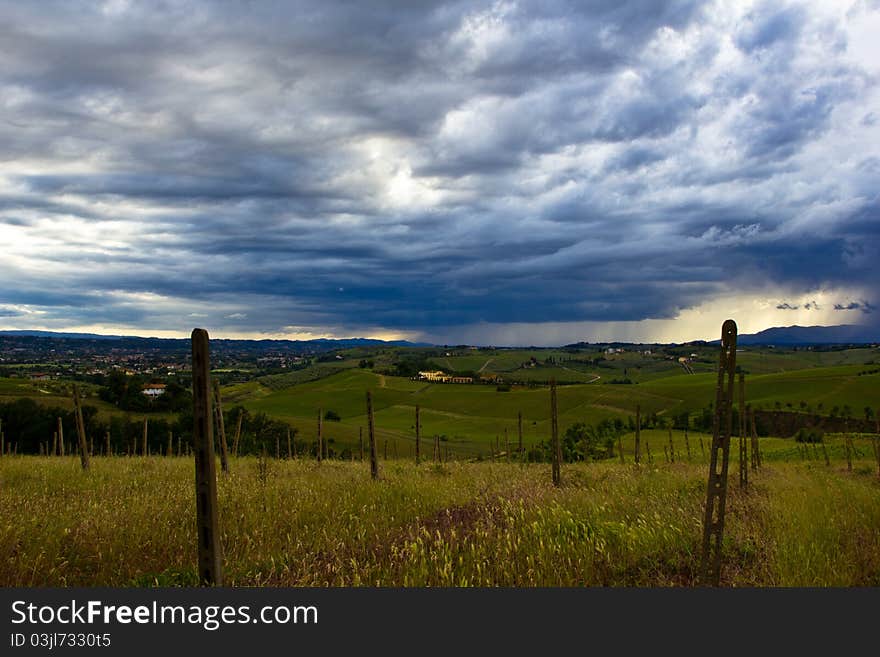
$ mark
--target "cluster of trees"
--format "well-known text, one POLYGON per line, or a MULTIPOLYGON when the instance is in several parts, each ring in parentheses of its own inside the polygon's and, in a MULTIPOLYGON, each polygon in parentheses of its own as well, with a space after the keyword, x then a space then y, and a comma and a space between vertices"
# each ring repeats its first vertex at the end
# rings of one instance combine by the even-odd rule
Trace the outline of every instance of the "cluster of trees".
POLYGON ((102 379, 99 394, 101 399, 115 405, 122 410, 144 412, 152 411, 165 412, 179 412, 192 405, 192 395, 190 389, 175 380, 167 381, 164 394, 152 398, 143 394, 144 385, 150 382, 142 376, 136 375, 130 376, 119 370, 114 370, 102 379))
MULTIPOLYGON (((568 462, 601 460, 615 457, 618 439, 630 429, 620 418, 605 419, 594 425, 580 422, 568 427, 560 438, 563 461, 568 462)), ((548 439, 537 444, 536 448, 529 453, 529 460, 549 460, 552 455, 552 442, 548 439)))

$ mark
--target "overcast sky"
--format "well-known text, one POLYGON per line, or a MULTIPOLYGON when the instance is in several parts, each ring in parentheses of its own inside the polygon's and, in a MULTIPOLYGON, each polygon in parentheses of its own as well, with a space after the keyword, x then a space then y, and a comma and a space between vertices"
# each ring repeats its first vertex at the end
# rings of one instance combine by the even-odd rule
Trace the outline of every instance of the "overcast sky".
POLYGON ((880 0, 785 2, 593 1, 553 2, 64 2, 0 2, 0 327, 182 336, 201 325, 218 337, 404 337, 441 343, 548 344, 609 339, 676 341, 719 337, 721 321, 732 316, 746 333, 776 325, 874 323, 880 313, 880 0))

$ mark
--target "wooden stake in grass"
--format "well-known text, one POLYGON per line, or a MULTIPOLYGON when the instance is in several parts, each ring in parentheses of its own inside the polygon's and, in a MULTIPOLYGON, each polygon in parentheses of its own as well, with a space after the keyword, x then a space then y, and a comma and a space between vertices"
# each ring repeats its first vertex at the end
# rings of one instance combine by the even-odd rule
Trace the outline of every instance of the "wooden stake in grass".
MULTIPOLYGON (((53 433, 53 437, 51 451, 51 455, 54 455, 53 456, 57 454, 57 431, 56 431, 54 432, 53 433)), ((0 455, 2 455, 2 447, 0 447, 0 455)))
POLYGON ((376 446, 374 422, 373 407, 371 394, 368 390, 366 394, 368 425, 368 435, 370 451, 371 469, 371 478, 376 481, 379 476, 379 471, 376 450, 376 446))
POLYGON ((363 428, 359 426, 359 437, 360 457, 360 461, 363 462, 364 460, 364 447, 363 432, 363 428))
POLYGON ((691 451, 689 441, 688 433, 688 429, 689 428, 685 427, 684 432, 684 438, 687 458, 688 462, 691 462, 691 451))
POLYGON ((732 430, 732 403, 734 395, 734 381, 736 362, 737 327, 733 320, 726 320, 722 326, 721 343, 716 391, 715 410, 706 503, 703 528, 702 561, 702 584, 716 586, 720 585, 722 546, 725 514, 730 441, 732 430))
POLYGON ((237 424, 233 442, 233 455, 237 458, 239 451, 239 444, 241 433, 244 411, 240 410, 238 414, 237 420, 237 424))
POLYGON ((276 432, 275 439, 275 456, 276 460, 280 460, 281 456, 280 451, 280 438, 278 434, 276 432))
POLYGON ((418 466, 420 462, 420 437, 421 433, 420 416, 420 409, 419 405, 416 405, 415 410, 415 462, 418 466))
POLYGON ((618 445, 619 459, 621 464, 624 464, 625 462, 624 454, 622 444, 622 438, 620 434, 618 434, 618 445))
POLYGON ((143 426, 142 441, 141 456, 147 456, 148 442, 148 419, 144 418, 143 426))
POLYGON ((111 456, 111 440, 110 431, 108 430, 105 435, 105 456, 111 456))
POLYGON ((646 437, 645 444, 645 448, 647 459, 647 461, 649 465, 653 465, 653 459, 652 454, 650 448, 648 439, 646 437))
POLYGON ((90 463, 82 411, 81 404, 77 385, 75 383, 73 387, 74 403, 74 409, 76 421, 76 426, 78 437, 82 470, 89 470, 90 463))
POLYGON ((830 458, 827 449, 827 447, 824 441, 824 436, 821 443, 822 445, 822 449, 826 466, 826 467, 830 467, 831 465, 830 458))
POLYGON ((751 467, 753 471, 756 471, 760 465, 760 458, 757 433, 756 431, 755 414, 754 409, 749 406, 748 405, 746 411, 749 419, 751 440, 751 467))
POLYGON ((57 426, 59 441, 58 448, 59 446, 59 456, 65 456, 64 438, 62 418, 59 415, 57 418, 57 426))
POLYGON ((213 384, 214 398, 219 436, 220 455, 222 473, 229 473, 228 450, 225 429, 225 423, 220 388, 218 380, 214 380, 213 384))
POLYGON ((518 428, 518 451, 522 457, 524 453, 523 438, 523 434, 522 413, 518 412, 517 426, 518 428))
POLYGON ((323 434, 322 423, 323 419, 322 410, 319 407, 317 421, 318 422, 317 429, 317 459, 319 463, 323 460, 323 434))
POLYGON ((844 445, 847 462, 847 470, 851 473, 853 469, 852 460, 852 438, 851 434, 846 434, 844 438, 844 445))
POLYGON ((634 457, 634 462, 636 465, 640 464, 640 405, 636 405, 636 421, 635 434, 634 457))
POLYGON ((670 427, 668 434, 669 442, 669 446, 670 462, 673 463, 675 462, 675 455, 672 430, 670 427))
POLYGON ((878 477, 880 477, 880 435, 879 435, 873 439, 873 444, 874 444, 877 463, 878 471, 878 477))
POLYGON ((561 447, 558 432, 558 413, 556 383, 554 378, 550 383, 551 409, 551 428, 552 450, 552 481, 554 486, 559 487, 561 484, 561 447))
POLYGON ((704 443, 702 438, 701 436, 697 439, 699 439, 700 448, 701 452, 701 460, 705 462, 705 454, 704 443))
POLYGON ((748 486, 748 474, 749 470, 748 457, 748 449, 746 437, 745 391, 744 373, 740 372, 738 381, 739 385, 739 403, 738 407, 740 436, 739 441, 739 471, 740 487, 745 490, 748 486))
POLYGON ((173 433, 170 429, 168 433, 168 438, 166 450, 166 457, 173 457, 173 433))
POLYGON ((198 542, 199 579, 203 585, 222 586, 223 581, 222 562, 222 552, 218 519, 215 458, 214 450, 210 374, 209 341, 207 331, 197 328, 192 331, 192 371, 194 427, 193 432, 196 472, 196 499, 198 542))

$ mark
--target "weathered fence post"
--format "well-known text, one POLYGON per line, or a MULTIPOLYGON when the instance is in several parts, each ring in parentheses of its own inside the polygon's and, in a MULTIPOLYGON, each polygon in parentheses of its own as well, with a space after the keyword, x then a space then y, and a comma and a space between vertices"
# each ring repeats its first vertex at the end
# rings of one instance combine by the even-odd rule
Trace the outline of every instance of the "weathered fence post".
POLYGON ((421 433, 420 416, 420 409, 419 405, 416 405, 415 410, 415 461, 416 465, 420 465, 420 437, 421 433))
POLYGON ((691 455, 691 451, 689 442, 688 429, 689 428, 685 427, 684 432, 684 438, 686 450, 687 458, 688 462, 691 462, 692 458, 691 455))
POLYGON ((647 460, 648 465, 653 465, 653 459, 652 454, 650 448, 649 441, 646 437, 645 444, 645 449, 647 460))
POLYGON ((323 429, 322 420, 323 422, 322 410, 323 409, 319 408, 317 422, 318 422, 317 429, 317 459, 320 464, 323 458, 323 435, 322 433, 323 429))
POLYGON ((740 434, 739 443, 740 448, 739 457, 739 469, 740 487, 744 489, 748 488, 748 474, 749 470, 748 455, 748 445, 746 435, 745 388, 744 373, 740 371, 738 380, 739 386, 739 402, 738 413, 740 434))
POLYGON ((109 429, 105 434, 105 456, 111 456, 111 435, 109 429))
POLYGON ((371 469, 371 479, 377 480, 379 476, 379 471, 377 457, 373 409, 371 392, 367 391, 366 396, 368 423, 368 435, 370 451, 371 469))
POLYGON ((755 414, 754 409, 749 406, 747 409, 747 413, 749 417, 752 453, 751 454, 751 464, 752 470, 756 471, 760 465, 760 457, 757 433, 756 431, 755 414))
POLYGON ((736 365, 737 326, 733 320, 726 320, 722 327, 721 344, 716 391, 715 413, 713 423, 713 437, 710 456, 710 468, 707 489, 707 499, 704 518, 702 553, 702 584, 716 586, 720 584, 722 544, 725 514, 730 441, 732 430, 732 403, 734 395, 734 380, 736 365), (719 472, 719 453, 721 458, 719 472))
POLYGON ((561 484, 561 448, 558 431, 558 412, 556 383, 554 378, 550 383, 551 409, 551 427, 552 449, 552 481, 554 486, 559 487, 561 484))
POLYGON ((668 435, 669 439, 669 444, 670 462, 673 463, 675 462, 675 456, 672 427, 671 429, 670 427, 668 435))
POLYGON ((522 457, 524 452, 523 437, 522 412, 518 412, 517 424, 518 430, 518 451, 522 457))
POLYGON ((195 451, 199 578, 203 585, 223 586, 222 561, 222 552, 218 519, 216 469, 214 450, 210 375, 209 341, 207 331, 195 328, 192 333, 192 371, 194 427, 193 432, 193 447, 195 451))
POLYGON ((228 452, 225 430, 225 421, 223 411, 221 393, 218 379, 213 381, 214 400, 217 420, 217 424, 219 431, 219 440, 220 450, 221 468, 224 473, 229 473, 228 452))
POLYGON ((84 425, 80 398, 77 385, 75 383, 73 387, 76 426, 78 437, 81 461, 82 470, 88 470, 90 465, 87 442, 84 425))
POLYGON ((62 418, 59 415, 57 418, 57 423, 59 442, 59 456, 65 456, 64 442, 64 438, 62 418))
POLYGON ((853 470, 852 459, 853 446, 851 434, 847 433, 844 438, 844 443, 845 451, 847 462, 847 469, 850 473, 853 470))
POLYGON ((640 405, 636 405, 636 422, 635 433, 634 456, 634 462, 636 465, 640 464, 640 405))
POLYGON ((878 471, 878 477, 880 477, 880 434, 873 439, 873 444, 874 444, 877 463, 878 471))
POLYGON ((240 410, 238 414, 237 420, 237 424, 233 442, 233 447, 232 451, 234 456, 238 458, 239 444, 240 439, 244 412, 244 410, 240 410))
POLYGON ((142 445, 141 453, 143 457, 148 455, 148 420, 145 416, 143 424, 142 445))
MULTIPOLYGON (((57 454, 57 431, 53 431, 53 437, 51 449, 51 455, 54 456, 57 454)), ((2 446, 0 446, 0 455, 2 455, 2 446)), ((0 425, 2 425, 2 421, 0 421, 0 425)))

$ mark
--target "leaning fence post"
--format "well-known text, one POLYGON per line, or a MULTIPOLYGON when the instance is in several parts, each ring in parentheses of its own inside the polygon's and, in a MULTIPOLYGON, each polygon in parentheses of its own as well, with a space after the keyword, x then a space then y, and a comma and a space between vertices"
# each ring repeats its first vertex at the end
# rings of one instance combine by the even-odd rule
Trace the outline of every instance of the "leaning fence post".
POLYGON ((219 439, 221 463, 221 468, 224 473, 229 473, 228 453, 225 429, 225 425, 219 381, 214 379, 213 383, 214 397, 219 434, 219 439))
POLYGON ((196 500, 198 535, 199 578, 203 585, 223 586, 222 557, 217 502, 216 469, 214 450, 210 374, 209 341, 207 331, 195 328, 192 333, 192 371, 194 427, 193 433, 196 473, 196 500))
POLYGON ((368 423, 368 435, 370 452, 371 468, 371 479, 377 480, 379 476, 376 445, 374 421, 372 398, 371 393, 367 391, 366 396, 368 423))
POLYGON ((710 468, 707 489, 707 499, 704 518, 702 553, 702 584, 716 586, 720 585, 721 557, 726 501, 730 441, 732 430, 732 403, 734 395, 734 382, 736 359, 737 325, 733 320, 726 320, 722 327, 721 344, 716 391, 715 413, 713 423, 713 437, 710 454, 710 468), (721 459, 719 472, 719 454, 721 459))

